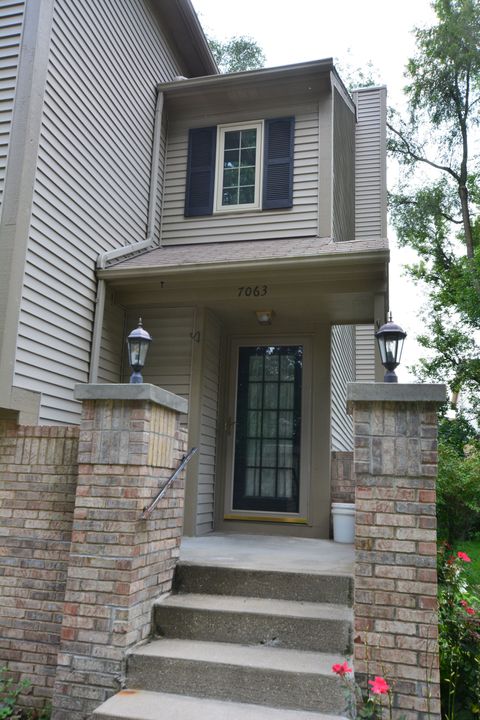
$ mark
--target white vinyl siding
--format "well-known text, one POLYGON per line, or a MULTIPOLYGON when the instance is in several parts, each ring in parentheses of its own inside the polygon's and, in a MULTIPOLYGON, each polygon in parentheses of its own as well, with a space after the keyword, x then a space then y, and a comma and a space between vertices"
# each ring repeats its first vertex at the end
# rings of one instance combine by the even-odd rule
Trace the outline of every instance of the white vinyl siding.
POLYGON ((357 106, 355 191, 355 226, 356 238, 386 238, 386 224, 386 90, 383 86, 379 88, 364 88, 354 92, 353 96, 357 106))
POLYGON ((25 2, 9 0, 0 0, 0 217, 2 210, 2 204, 6 171, 16 85, 20 51, 25 2))
POLYGON ((349 241, 354 239, 355 233, 355 116, 351 109, 349 108, 336 88, 334 89, 333 151, 333 234, 336 241, 349 241))
POLYGON ((355 381, 355 327, 351 325, 344 325, 340 326, 332 326, 331 337, 331 451, 351 451, 353 447, 353 431, 352 420, 346 410, 347 383, 355 381))
POLYGON ((205 321, 203 337, 203 369, 201 381, 200 422, 200 432, 198 478, 197 522, 197 535, 203 535, 213 530, 214 516, 214 496, 216 461, 216 450, 217 426, 219 374, 221 329, 219 323, 211 314, 207 314, 205 321))
POLYGON ((375 360, 376 344, 373 325, 357 325, 355 328, 355 347, 356 369, 355 380, 358 382, 375 382, 375 360))
MULTIPOLYGON (((184 217, 188 140, 188 128, 217 125, 227 120, 224 115, 206 118, 191 118, 188 123, 171 120, 169 124, 169 133, 167 149, 167 164, 165 180, 165 196, 162 223, 162 244, 173 244, 230 241, 312 236, 316 235, 318 224, 318 172, 319 120, 318 105, 298 110, 290 107, 264 113, 261 117, 295 116, 294 176, 293 185, 293 208, 285 210, 261 210, 187 218, 184 217)), ((237 120, 247 121, 252 118, 245 117, 237 120)), ((255 120, 261 115, 257 109, 255 120)))
MULTIPOLYGON (((138 0, 93 0, 80 4, 75 0, 55 2, 50 48, 26 267, 24 295, 21 306, 15 385, 40 391, 42 395, 40 423, 78 423, 80 405, 73 400, 73 385, 87 381, 95 295, 95 261, 100 252, 143 240, 146 229, 156 88, 157 82, 170 80, 182 71, 175 61, 148 3, 138 0), (58 348, 60 362, 52 362, 48 349, 54 343, 58 348)), ((157 226, 160 212, 161 187, 157 207, 157 226)))

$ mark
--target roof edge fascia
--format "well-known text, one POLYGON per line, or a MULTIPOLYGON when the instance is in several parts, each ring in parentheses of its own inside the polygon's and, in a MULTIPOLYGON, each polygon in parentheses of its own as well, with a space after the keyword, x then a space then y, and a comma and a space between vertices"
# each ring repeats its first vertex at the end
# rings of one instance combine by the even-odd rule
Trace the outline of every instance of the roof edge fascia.
POLYGON ((197 76, 207 76, 211 74, 218 74, 219 70, 212 53, 204 31, 191 0, 152 0, 159 13, 167 19, 170 33, 173 29, 173 38, 178 51, 186 64, 188 71, 197 76), (178 42, 175 30, 187 36, 187 45, 178 42))
POLYGON ((321 60, 275 67, 255 70, 204 76, 171 81, 158 84, 157 89, 167 94, 171 94, 187 90, 206 89, 210 87, 226 87, 245 84, 258 81, 271 80, 285 76, 301 74, 309 70, 316 70, 326 74, 334 69, 333 58, 327 58, 321 60))

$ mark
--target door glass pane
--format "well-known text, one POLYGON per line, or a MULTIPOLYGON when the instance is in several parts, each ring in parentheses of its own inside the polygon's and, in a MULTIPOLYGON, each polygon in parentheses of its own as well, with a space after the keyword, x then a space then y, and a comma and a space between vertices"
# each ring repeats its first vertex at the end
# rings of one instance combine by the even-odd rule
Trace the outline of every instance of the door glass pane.
POLYGON ((303 346, 257 346, 240 348, 238 372, 234 481, 234 509, 264 510, 282 512, 298 512, 300 460, 301 404, 301 395, 303 360, 303 346))

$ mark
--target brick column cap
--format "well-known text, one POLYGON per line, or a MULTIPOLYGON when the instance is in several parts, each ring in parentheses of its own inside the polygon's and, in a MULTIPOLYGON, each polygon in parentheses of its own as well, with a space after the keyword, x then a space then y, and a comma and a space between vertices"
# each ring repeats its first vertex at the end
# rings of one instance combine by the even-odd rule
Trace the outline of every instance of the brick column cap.
POLYGON ((444 403, 447 399, 446 384, 395 383, 375 383, 377 382, 365 383, 356 382, 354 383, 347 383, 347 413, 352 414, 353 405, 358 402, 390 402, 431 403, 437 405, 444 403))
POLYGON ((188 400, 155 385, 147 383, 129 384, 119 384, 109 383, 107 384, 76 384, 74 388, 74 397, 78 400, 91 400, 140 401, 148 401, 162 406, 179 413, 188 413, 188 400))

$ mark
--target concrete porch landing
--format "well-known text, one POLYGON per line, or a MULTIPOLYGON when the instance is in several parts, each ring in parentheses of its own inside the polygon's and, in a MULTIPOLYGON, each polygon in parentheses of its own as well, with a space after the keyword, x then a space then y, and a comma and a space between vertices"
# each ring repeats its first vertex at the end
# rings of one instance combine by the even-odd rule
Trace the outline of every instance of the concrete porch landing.
POLYGON ((272 571, 299 572, 323 575, 353 575, 354 555, 354 545, 339 544, 328 540, 260 535, 213 533, 200 537, 182 537, 179 562, 198 565, 272 571))

